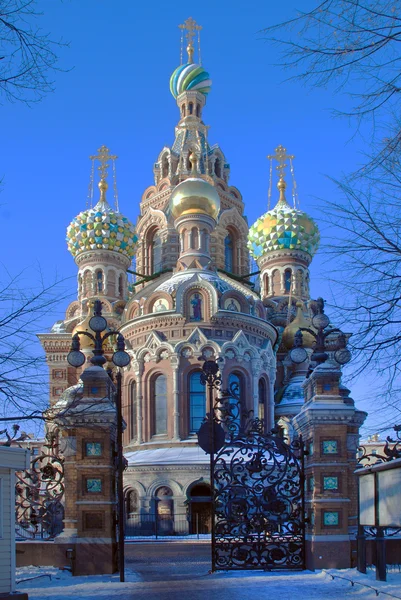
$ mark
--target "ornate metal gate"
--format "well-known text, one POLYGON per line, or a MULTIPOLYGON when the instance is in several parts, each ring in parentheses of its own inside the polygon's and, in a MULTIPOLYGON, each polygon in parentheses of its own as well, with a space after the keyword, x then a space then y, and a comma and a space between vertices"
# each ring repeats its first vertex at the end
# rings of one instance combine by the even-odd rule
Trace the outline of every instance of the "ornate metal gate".
MULTIPOLYGON (((211 460, 211 478, 213 485, 212 554, 212 570, 253 569, 304 569, 305 559, 304 482, 304 446, 301 438, 288 445, 277 433, 264 434, 262 421, 242 412, 238 388, 234 383, 228 393, 215 402, 213 426, 208 415, 203 427, 204 440, 208 429, 212 445, 211 460)), ((213 385, 207 378, 211 399, 213 385)), ((200 430, 200 445, 202 435, 200 430)))

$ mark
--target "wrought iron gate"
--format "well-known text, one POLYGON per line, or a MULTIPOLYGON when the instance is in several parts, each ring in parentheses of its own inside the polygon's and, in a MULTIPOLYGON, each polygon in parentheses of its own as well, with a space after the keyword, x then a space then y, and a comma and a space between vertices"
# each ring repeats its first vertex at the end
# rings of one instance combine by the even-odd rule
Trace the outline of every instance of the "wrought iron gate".
MULTIPOLYGON (((276 433, 264 434, 262 421, 242 412, 238 387, 234 384, 227 393, 214 404, 213 427, 208 416, 204 426, 204 436, 208 427, 212 441, 211 466, 211 480, 213 485, 212 552, 212 570, 253 569, 304 569, 305 559, 304 480, 304 447, 301 437, 288 444, 276 433)), ((210 398, 213 386, 209 385, 210 398)))

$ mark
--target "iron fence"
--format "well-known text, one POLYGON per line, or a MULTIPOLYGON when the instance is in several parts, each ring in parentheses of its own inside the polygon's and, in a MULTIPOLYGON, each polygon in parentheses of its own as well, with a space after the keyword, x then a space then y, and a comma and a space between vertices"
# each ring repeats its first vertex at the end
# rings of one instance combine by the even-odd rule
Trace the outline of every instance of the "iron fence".
POLYGON ((169 515, 150 513, 146 514, 136 513, 129 513, 126 520, 125 527, 125 534, 126 538, 145 537, 153 537, 157 539, 161 537, 191 536, 200 539, 200 536, 206 536, 211 534, 211 516, 200 513, 195 513, 191 515, 187 515, 186 513, 169 515))

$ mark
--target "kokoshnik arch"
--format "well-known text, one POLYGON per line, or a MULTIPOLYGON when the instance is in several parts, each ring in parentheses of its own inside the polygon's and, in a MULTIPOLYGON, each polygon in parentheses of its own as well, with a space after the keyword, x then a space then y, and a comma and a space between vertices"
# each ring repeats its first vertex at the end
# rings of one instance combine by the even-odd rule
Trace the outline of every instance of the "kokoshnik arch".
MULTIPOLYGON (((50 370, 50 405, 64 405, 77 376, 66 363, 73 333, 88 330, 94 299, 100 299, 110 328, 122 331, 132 363, 123 372, 124 452, 129 464, 124 476, 128 519, 164 511, 172 532, 179 533, 186 523, 177 517, 199 510, 207 521, 208 458, 198 446, 196 434, 206 413, 206 391, 200 382, 201 360, 219 359, 223 388, 236 382, 244 408, 262 418, 266 432, 278 423, 288 438, 302 432, 312 453, 307 460, 307 507, 309 519, 307 538, 311 554, 325 557, 316 566, 348 566, 350 562, 350 517, 356 513, 356 491, 352 476, 360 426, 365 414, 357 411, 347 389, 341 385, 341 370, 332 357, 307 377, 314 338, 306 332, 303 338, 308 357, 302 364, 293 364, 288 355, 298 328, 311 327, 314 305, 309 296, 309 266, 320 242, 317 224, 286 197, 286 174, 293 158, 282 145, 269 158, 277 164, 277 203, 249 228, 240 191, 230 183, 230 165, 218 143, 211 146, 202 114, 211 88, 211 79, 199 60, 194 62, 195 49, 194 40, 201 28, 190 18, 180 28, 186 37, 188 60, 174 69, 169 85, 180 112, 173 144, 162 149, 153 167, 154 183, 145 190, 140 205, 136 226, 106 199, 108 170, 116 158, 104 145, 91 160, 99 163, 99 201, 75 217, 67 229, 67 245, 78 267, 78 295, 68 308, 64 319, 56 323, 49 334, 40 334, 50 370), (250 255, 256 260, 260 273, 259 292, 249 283, 250 255), (128 276, 134 256, 136 279, 130 284, 128 276), (330 540, 337 543, 340 559, 332 559, 334 545, 327 545, 330 540)), ((81 334, 81 350, 90 358, 92 339, 81 334)), ((125 202, 126 210, 136 211, 125 202)), ((335 350, 335 338, 329 342, 335 350)))

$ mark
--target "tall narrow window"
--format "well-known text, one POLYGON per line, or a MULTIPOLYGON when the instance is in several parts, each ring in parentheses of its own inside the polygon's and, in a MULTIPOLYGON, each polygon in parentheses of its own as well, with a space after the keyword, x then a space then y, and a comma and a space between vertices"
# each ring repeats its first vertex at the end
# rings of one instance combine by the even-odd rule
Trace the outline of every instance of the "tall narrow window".
POLYGON ((285 292, 288 293, 291 291, 291 286, 292 274, 291 269, 286 269, 284 275, 284 282, 285 292))
POLYGON ((152 389, 153 403, 153 431, 154 435, 167 434, 167 380, 165 375, 158 375, 153 381, 152 389))
POLYGON ((197 371, 190 374, 189 381, 189 429, 190 433, 195 433, 199 430, 206 413, 206 391, 205 387, 201 382, 201 371, 197 371))
POLYGON ((124 296, 124 278, 123 274, 120 274, 119 279, 119 296, 122 297, 124 296))
POLYGON ((233 406, 233 414, 236 418, 235 419, 238 424, 242 423, 244 418, 243 414, 242 414, 245 408, 244 403, 244 379, 242 373, 232 372, 229 376, 228 382, 229 386, 229 390, 232 392, 233 396, 230 401, 233 406), (239 399, 239 407, 236 406, 239 399))
POLYGON ((131 440, 135 440, 137 437, 137 392, 136 381, 132 381, 130 385, 130 413, 129 417, 130 427, 130 436, 131 440))
POLYGON ((260 420, 264 422, 265 416, 266 391, 266 384, 265 379, 261 378, 258 383, 258 392, 259 408, 259 412, 258 416, 260 420))
POLYGON ((161 270, 162 254, 162 244, 160 236, 158 231, 156 231, 153 237, 151 244, 151 251, 152 255, 151 260, 151 274, 156 273, 161 270))
POLYGON ((225 271, 232 273, 233 269, 233 255, 234 247, 233 240, 231 234, 228 234, 226 237, 224 242, 225 246, 225 271))
POLYGON ((98 293, 104 292, 103 291, 103 274, 101 270, 98 270, 96 273, 96 288, 98 293))

